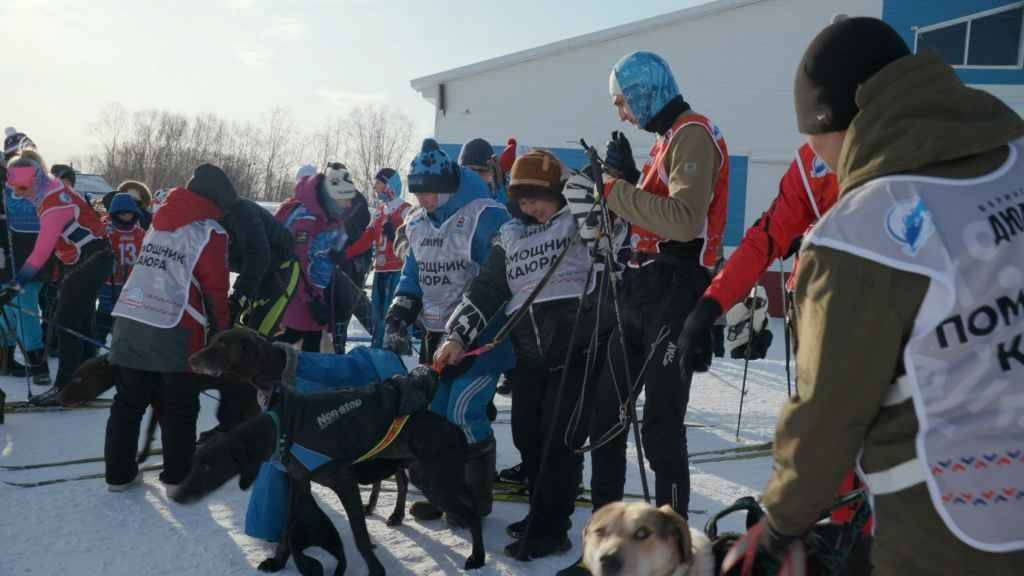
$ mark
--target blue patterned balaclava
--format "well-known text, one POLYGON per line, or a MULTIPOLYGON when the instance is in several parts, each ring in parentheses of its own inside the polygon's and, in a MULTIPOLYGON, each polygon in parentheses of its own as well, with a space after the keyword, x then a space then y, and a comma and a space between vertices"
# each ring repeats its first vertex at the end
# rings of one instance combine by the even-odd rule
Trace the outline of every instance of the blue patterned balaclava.
POLYGON ((625 99, 640 127, 644 127, 674 98, 680 94, 676 81, 667 62, 657 54, 646 51, 637 51, 624 56, 612 69, 609 82, 611 95, 622 95, 625 99))

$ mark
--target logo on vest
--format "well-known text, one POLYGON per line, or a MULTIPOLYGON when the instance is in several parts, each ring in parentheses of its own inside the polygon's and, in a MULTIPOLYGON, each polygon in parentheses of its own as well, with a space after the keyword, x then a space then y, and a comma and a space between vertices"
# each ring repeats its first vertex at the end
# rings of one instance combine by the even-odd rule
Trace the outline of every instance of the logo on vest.
POLYGON ((355 399, 339 406, 331 410, 324 412, 317 416, 317 423, 320 430, 324 430, 330 426, 347 413, 362 406, 362 399, 355 399))
POLYGON ((812 163, 811 176, 815 178, 821 178, 826 176, 830 171, 826 163, 816 156, 815 156, 812 163))
POLYGON ((444 238, 440 237, 430 238, 429 237, 422 240, 419 245, 421 247, 431 247, 442 248, 444 244, 444 238))
POLYGON ((887 234, 900 245, 905 254, 914 257, 934 232, 935 228, 930 211, 921 198, 914 201, 897 203, 887 213, 885 227, 887 234))

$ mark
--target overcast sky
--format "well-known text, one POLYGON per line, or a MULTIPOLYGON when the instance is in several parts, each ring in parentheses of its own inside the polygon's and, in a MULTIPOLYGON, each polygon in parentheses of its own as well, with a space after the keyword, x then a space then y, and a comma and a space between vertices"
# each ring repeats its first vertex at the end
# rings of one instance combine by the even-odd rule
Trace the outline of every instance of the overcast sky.
POLYGON ((50 164, 88 153, 97 143, 91 132, 103 108, 117 102, 128 110, 161 109, 187 114, 212 113, 234 120, 255 121, 276 105, 290 109, 302 130, 314 130, 319 123, 363 103, 387 104, 413 117, 420 135, 429 135, 433 127, 433 107, 409 87, 413 78, 702 3, 707 0, 581 1, 520 0, 512 1, 306 0, 302 1, 264 0, 0 0, 0 36, 5 52, 0 64, 0 126, 13 126, 33 137, 50 164))

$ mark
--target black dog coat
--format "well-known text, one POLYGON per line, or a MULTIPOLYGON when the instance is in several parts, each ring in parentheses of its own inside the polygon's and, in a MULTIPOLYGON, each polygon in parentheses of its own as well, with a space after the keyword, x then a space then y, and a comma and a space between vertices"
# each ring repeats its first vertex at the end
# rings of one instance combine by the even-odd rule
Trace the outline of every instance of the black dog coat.
POLYGON ((432 398, 432 389, 423 379, 398 377, 363 387, 302 395, 287 387, 280 387, 268 411, 278 424, 279 453, 295 459, 310 472, 329 462, 355 463, 371 458, 389 445, 402 429, 409 415, 426 410, 432 398))

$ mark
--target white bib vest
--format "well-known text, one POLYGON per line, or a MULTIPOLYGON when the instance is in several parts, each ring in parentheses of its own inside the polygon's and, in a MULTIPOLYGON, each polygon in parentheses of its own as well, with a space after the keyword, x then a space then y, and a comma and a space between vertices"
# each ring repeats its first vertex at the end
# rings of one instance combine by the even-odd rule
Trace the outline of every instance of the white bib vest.
MULTIPOLYGON (((564 207, 545 224, 528 224, 513 219, 501 226, 499 241, 505 252, 505 274, 512 296, 505 308, 506 314, 512 314, 519 309, 551 267, 562 251, 570 242, 574 243, 554 274, 534 301, 538 303, 553 300, 579 297, 586 287, 588 271, 592 268, 589 253, 586 246, 576 235, 576 221, 568 207, 564 207)), ((592 281, 590 289, 595 288, 592 281)))
POLYGON ((1009 158, 1001 168, 979 179, 957 180, 911 176, 882 177, 843 197, 812 231, 805 241, 863 257, 893 268, 927 276, 931 281, 903 354, 906 375, 893 385, 884 405, 894 405, 911 397, 920 426, 916 439, 917 459, 864 477, 873 494, 894 493, 925 481, 934 506, 948 528, 963 542, 982 551, 1006 552, 1024 549, 1024 407, 1024 161, 1021 157, 1021 140, 1011 144, 1009 158))
POLYGON ((488 208, 504 208, 491 199, 476 199, 463 206, 439 226, 435 226, 424 211, 418 212, 407 225, 407 234, 410 248, 418 265, 418 280, 423 293, 421 317, 426 329, 431 332, 444 332, 447 320, 459 302, 466 287, 479 271, 479 265, 472 261, 471 255, 473 238, 481 213, 488 208))
POLYGON ((189 305, 189 287, 196 282, 193 276, 193 270, 213 232, 226 233, 218 223, 212 220, 195 221, 172 232, 150 229, 144 238, 138 257, 112 313, 113 316, 129 318, 157 328, 171 328, 177 326, 186 311, 201 324, 206 325, 206 315, 189 305))

